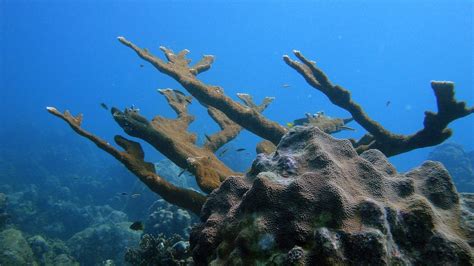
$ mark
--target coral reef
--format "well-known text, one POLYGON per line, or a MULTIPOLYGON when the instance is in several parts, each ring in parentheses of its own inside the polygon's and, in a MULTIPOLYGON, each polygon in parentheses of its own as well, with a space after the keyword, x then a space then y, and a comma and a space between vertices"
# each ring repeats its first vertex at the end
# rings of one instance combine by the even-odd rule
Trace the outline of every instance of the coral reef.
POLYGON ((39 188, 33 184, 21 191, 9 194, 9 202, 8 211, 12 216, 11 220, 15 224, 23 231, 32 234, 44 234, 50 237, 62 239, 64 240, 69 238, 77 232, 85 229, 90 226, 110 222, 126 221, 128 216, 124 213, 116 210, 107 205, 97 206, 83 205, 77 202, 70 201, 67 196, 55 197, 51 195, 45 196, 39 188))
MULTIPOLYGON (((35 182, 28 180, 31 169, 17 168, 15 162, 8 164, 0 164, 0 179, 4 180, 2 175, 11 173, 22 182, 11 187, 8 181, 0 186, 1 191, 6 193, 0 193, 0 214, 2 218, 8 218, 5 228, 15 228, 28 243, 33 253, 33 262, 39 265, 78 265, 85 262, 90 263, 85 265, 103 265, 107 260, 115 265, 123 265, 123 255, 126 247, 135 247, 138 243, 141 234, 129 230, 130 221, 141 219, 152 213, 155 220, 150 220, 150 226, 146 226, 145 230, 154 228, 153 234, 162 229, 168 235, 179 233, 184 237, 188 235, 190 225, 197 221, 196 217, 183 210, 162 201, 149 208, 156 199, 156 194, 150 191, 138 180, 134 180, 130 174, 124 175, 123 169, 120 165, 112 166, 114 162, 109 159, 110 163, 102 160, 100 175, 94 176, 96 169, 73 178, 77 174, 74 167, 69 173, 54 168, 46 167, 35 175, 35 182), (160 217, 166 225, 160 225, 160 217), (98 255, 92 252, 104 253, 98 255), (113 238, 113 244, 109 243, 113 238)), ((160 172, 167 178, 176 178, 180 170, 175 166, 170 170, 171 161, 161 163, 160 172)), ((37 150, 31 147, 34 151, 32 158, 41 157, 40 153, 48 154, 50 150, 37 150)), ((70 158, 80 161, 82 156, 76 157, 72 154, 62 152, 70 158)), ((12 151, 4 149, 8 154, 12 151)), ((2 152, 0 159, 6 154, 2 152)), ((14 265, 23 265, 21 262, 14 265)), ((180 180, 184 182, 193 180, 180 180)))
POLYGON ((35 260, 33 252, 21 232, 15 229, 6 229, 0 233, 0 265, 38 265, 35 260))
MULTIPOLYGON (((172 119, 156 116, 150 121, 139 113, 136 108, 126 108, 122 111, 115 107, 111 109, 112 117, 128 135, 139 138, 147 142, 178 166, 194 175, 198 185, 204 193, 174 185, 156 173, 153 164, 144 160, 144 153, 140 144, 117 135, 114 141, 125 151, 120 151, 107 142, 82 128, 82 115, 73 116, 69 111, 60 112, 55 107, 47 107, 47 111, 65 121, 78 134, 88 139, 122 163, 153 191, 160 195, 168 202, 198 214, 206 199, 206 194, 214 190, 229 176, 243 175, 232 170, 214 154, 218 149, 235 138, 244 128, 269 142, 258 146, 257 151, 271 152, 273 147, 267 143, 277 145, 288 129, 265 117, 261 114, 274 99, 267 96, 260 105, 255 104, 251 96, 245 93, 238 93, 237 96, 244 104, 237 103, 224 94, 224 90, 218 86, 207 84, 196 77, 201 73, 209 70, 214 60, 214 56, 206 55, 194 65, 190 65, 191 60, 187 58, 188 50, 176 53, 165 47, 159 47, 168 61, 155 57, 149 50, 141 48, 123 37, 118 37, 118 41, 135 52, 139 57, 153 65, 160 72, 176 80, 190 95, 177 90, 167 88, 158 90, 166 99, 171 108, 176 112, 178 118, 172 119), (221 130, 210 136, 206 136, 206 142, 201 147, 196 144, 197 135, 188 131, 188 127, 194 120, 194 116, 190 115, 187 109, 193 97, 208 110, 209 115, 215 120, 221 130)), ((451 136, 452 132, 447 127, 450 122, 473 113, 474 108, 468 108, 464 102, 457 101, 454 97, 454 83, 433 81, 431 85, 437 101, 438 112, 425 112, 424 128, 411 135, 394 134, 369 117, 360 106, 352 100, 349 91, 337 85, 333 85, 323 71, 298 51, 294 51, 295 56, 302 62, 295 61, 284 55, 284 61, 304 77, 309 84, 326 95, 332 103, 348 111, 354 118, 342 119, 328 119, 310 116, 307 120, 327 133, 333 133, 348 128, 344 125, 353 119, 369 132, 358 141, 350 140, 359 154, 370 149, 378 149, 388 157, 420 148, 439 144, 451 136)))
POLYGON ((150 212, 145 223, 144 234, 157 235, 162 234, 167 237, 170 237, 174 235, 179 235, 184 238, 188 238, 191 230, 191 226, 198 221, 197 217, 191 214, 185 210, 179 208, 162 200, 158 200, 149 208, 150 212))
POLYGON ((140 240, 140 233, 128 229, 130 223, 125 222, 123 223, 115 223, 103 224, 96 226, 90 227, 82 231, 77 233, 67 241, 67 244, 71 250, 71 254, 77 259, 81 265, 96 265, 109 259, 116 261, 122 261, 126 247, 133 246, 140 240))
MULTIPOLYGON (((323 71, 297 51, 293 51, 299 62, 284 56, 283 60, 305 78, 309 85, 326 95, 332 103, 348 111, 353 117, 343 119, 312 115, 300 122, 315 126, 288 128, 265 117, 262 113, 274 99, 267 96, 259 106, 245 93, 236 94, 243 104, 238 103, 226 95, 221 87, 205 83, 196 77, 211 67, 214 57, 206 55, 193 66, 187 57, 188 49, 178 53, 161 46, 166 62, 122 37, 118 37, 119 41, 161 72, 177 81, 190 95, 170 88, 158 90, 178 116, 173 119, 156 116, 150 120, 145 117, 135 108, 111 108, 112 117, 125 133, 145 141, 183 170, 193 175, 201 192, 163 177, 156 165, 146 161, 141 144, 118 135, 113 139, 122 150, 82 128, 83 118, 81 114, 74 116, 68 111, 61 112, 53 107, 47 107, 48 112, 64 121, 78 134, 88 139, 120 162, 142 182, 169 203, 201 216, 202 223, 193 229, 190 240, 196 264, 238 264, 271 263, 279 265, 320 264, 467 264, 472 263, 472 251, 466 238, 469 222, 462 223, 459 197, 449 175, 441 164, 429 161, 405 174, 399 174, 385 158, 420 148, 437 145, 451 136, 449 123, 473 113, 474 109, 455 99, 453 82, 435 81, 431 83, 437 102, 437 112, 426 111, 422 129, 410 135, 393 134, 368 116, 360 105, 353 101, 349 91, 332 83, 323 71), (263 139, 256 151, 261 152, 246 175, 233 170, 216 155, 217 151, 236 137, 244 128, 263 139), (197 135, 187 130, 195 118, 188 111, 188 106, 194 98, 205 107, 209 115, 219 126, 221 130, 207 137, 203 145, 197 145, 197 135), (359 140, 336 140, 326 134, 349 128, 345 125, 353 119, 368 132, 359 140)), ((166 246, 180 250, 188 250, 185 243, 175 245, 146 235, 142 240, 140 249, 130 249, 125 257, 128 262, 139 265, 167 260, 172 265, 180 264, 166 246)), ((166 209, 151 212, 150 221, 152 229, 154 220, 163 218, 176 222, 166 209)), ((177 216, 178 222, 188 223, 187 216, 181 212, 177 216)))
POLYGON ((155 265, 174 266, 183 265, 192 265, 192 260, 188 242, 183 240, 179 235, 175 235, 168 238, 161 234, 155 237, 148 234, 144 234, 140 241, 139 247, 135 249, 127 249, 125 256, 125 261, 131 265, 140 265, 138 266, 155 265))
POLYGON ((46 239, 40 235, 35 235, 27 239, 29 244, 37 262, 41 265, 72 265, 77 266, 80 264, 69 255, 70 252, 68 247, 60 240, 54 240, 46 239))
POLYGON ((457 144, 451 143, 446 143, 436 147, 429 155, 427 159, 441 162, 446 168, 449 172, 453 179, 458 191, 463 192, 474 192, 474 151, 469 152, 465 152, 462 146, 457 144))
POLYGON ((440 163, 429 161, 405 174, 398 173, 379 150, 368 150, 359 155, 348 140, 338 140, 313 127, 296 127, 283 137, 274 154, 268 156, 260 153, 246 177, 230 177, 210 195, 203 208, 201 217, 202 223, 193 229, 190 240, 195 262, 200 265, 211 263, 234 265, 251 265, 261 263, 323 265, 343 264, 358 265, 412 264, 443 265, 447 264, 468 265, 473 262, 472 247, 468 245, 466 233, 460 225, 460 204, 459 197, 448 173, 440 163))

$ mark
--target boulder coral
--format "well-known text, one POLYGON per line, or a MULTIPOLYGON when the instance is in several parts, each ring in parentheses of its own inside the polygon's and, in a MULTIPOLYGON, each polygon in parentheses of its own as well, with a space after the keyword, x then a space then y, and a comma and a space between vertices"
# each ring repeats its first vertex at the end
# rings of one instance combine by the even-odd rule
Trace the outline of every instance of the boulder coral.
POLYGON ((465 151, 462 145, 451 143, 445 143, 438 146, 429 153, 428 158, 429 160, 438 161, 442 163, 446 168, 449 172, 453 179, 459 192, 474 192, 474 151, 469 152, 465 151))
POLYGON ((283 137, 275 152, 270 155, 260 154, 245 177, 230 177, 217 189, 211 193, 203 208, 201 215, 202 223, 192 231, 190 240, 195 262, 201 265, 209 264, 222 265, 254 265, 261 262, 276 265, 332 265, 336 264, 359 265, 402 265, 409 264, 444 265, 448 264, 469 265, 473 263, 472 247, 468 244, 467 233, 460 225, 461 218, 460 198, 447 171, 439 162, 427 161, 417 168, 403 174, 397 172, 379 150, 368 150, 359 155, 349 141, 336 139, 314 127, 295 127, 283 137))

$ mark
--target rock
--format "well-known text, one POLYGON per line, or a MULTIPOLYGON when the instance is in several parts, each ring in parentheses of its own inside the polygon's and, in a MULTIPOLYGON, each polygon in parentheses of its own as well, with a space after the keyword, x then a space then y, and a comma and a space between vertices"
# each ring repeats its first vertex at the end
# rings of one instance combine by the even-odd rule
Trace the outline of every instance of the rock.
POLYGON ((50 240, 52 239, 46 239, 42 236, 36 235, 28 238, 28 242, 34 254, 36 261, 38 261, 40 265, 79 265, 72 257, 68 255, 69 251, 62 241, 58 239, 50 240))
POLYGON ((8 229, 0 232, 0 265, 38 265, 34 258, 33 252, 21 232, 15 229, 8 229))
POLYGON ((52 265, 57 266, 79 266, 80 264, 66 254, 60 254, 54 258, 52 265))
POLYGON ((168 237, 170 237, 177 234, 185 238, 189 238, 189 233, 191 230, 191 226, 198 221, 195 215, 190 214, 188 211, 179 208, 161 199, 154 202, 153 204, 149 209, 149 214, 147 219, 145 222, 145 226, 144 233, 154 235, 163 234, 168 237))
POLYGON ((116 261, 120 261, 123 259, 126 248, 130 246, 134 246, 140 240, 140 233, 128 229, 129 223, 125 222, 124 223, 114 224, 104 224, 91 227, 77 233, 66 242, 71 251, 71 254, 78 260, 81 265, 92 265, 101 264, 102 262, 110 259, 116 261))
POLYGON ((35 236, 28 238, 28 242, 35 256, 40 262, 44 263, 45 261, 45 255, 50 249, 49 245, 45 239, 41 236, 39 235, 35 235, 35 236))
POLYGON ((446 168, 449 172, 453 179, 458 191, 463 192, 474 192, 474 152, 469 153, 465 152, 462 146, 457 144, 451 143, 446 143, 436 147, 429 155, 428 158, 429 160, 438 161, 442 163, 446 168))
POLYGON ((459 195, 447 171, 440 163, 428 161, 419 167, 405 174, 399 174, 380 151, 372 150, 358 155, 348 140, 338 140, 313 127, 294 127, 283 137, 275 152, 269 156, 260 154, 254 162, 246 177, 230 177, 223 182, 220 187, 212 192, 202 209, 201 218, 202 223, 192 229, 190 240, 194 260, 198 264, 210 264, 247 265, 271 263, 278 265, 327 265, 340 264, 357 265, 416 264, 439 265, 469 265, 473 263, 473 255, 464 230, 459 225, 460 215, 459 211, 460 205, 459 195))

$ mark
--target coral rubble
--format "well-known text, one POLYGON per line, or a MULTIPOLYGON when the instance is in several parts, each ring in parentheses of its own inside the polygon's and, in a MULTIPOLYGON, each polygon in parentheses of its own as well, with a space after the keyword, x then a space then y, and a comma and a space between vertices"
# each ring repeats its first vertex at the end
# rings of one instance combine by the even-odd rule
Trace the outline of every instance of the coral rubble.
POLYGON ((287 265, 303 263, 310 265, 350 264, 355 265, 415 264, 441 265, 448 264, 468 265, 473 262, 472 249, 468 244, 466 234, 460 225, 460 202, 459 197, 448 173, 441 164, 429 161, 405 174, 398 173, 379 150, 368 150, 359 155, 348 140, 338 140, 313 127, 296 127, 283 137, 274 154, 268 156, 261 154, 254 162, 246 178, 230 177, 210 195, 202 210, 202 223, 194 229, 190 239, 195 261, 199 264, 212 263, 234 265, 252 265, 259 262, 287 265))

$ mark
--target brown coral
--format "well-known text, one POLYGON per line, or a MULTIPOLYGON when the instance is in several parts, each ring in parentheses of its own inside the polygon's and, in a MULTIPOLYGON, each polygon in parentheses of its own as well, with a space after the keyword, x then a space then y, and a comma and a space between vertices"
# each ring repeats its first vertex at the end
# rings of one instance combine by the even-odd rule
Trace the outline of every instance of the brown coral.
POLYGON ((472 262, 472 252, 465 234, 460 226, 460 208, 459 197, 448 173, 441 164, 429 161, 406 174, 399 174, 379 150, 369 150, 359 155, 349 141, 336 139, 313 127, 296 127, 283 137, 275 153, 269 156, 261 154, 255 161, 246 178, 230 177, 210 195, 203 208, 201 219, 203 223, 193 231, 191 238, 195 261, 201 264, 213 263, 235 265, 249 265, 272 262, 277 265, 287 265, 294 257, 293 250, 299 250, 300 260, 307 265, 330 265, 337 264, 362 265, 415 264, 442 265, 447 264, 467 265, 472 262))
POLYGON ((437 113, 429 111, 425 112, 424 127, 416 133, 407 136, 393 133, 389 131, 368 116, 360 105, 353 101, 349 91, 338 85, 333 85, 324 72, 317 66, 315 62, 304 57, 300 51, 294 51, 295 55, 301 62, 290 59, 287 55, 283 56, 284 61, 304 77, 308 84, 325 94, 332 103, 346 110, 351 114, 355 121, 370 133, 362 138, 359 142, 353 142, 359 153, 371 149, 377 149, 383 152, 387 156, 391 156, 407 152, 416 149, 436 145, 441 143, 452 135, 452 131, 447 128, 448 124, 453 121, 471 114, 474 112, 474 107, 466 107, 466 102, 458 102, 454 97, 454 83, 446 81, 432 81, 431 86, 435 94, 438 109, 437 113))

